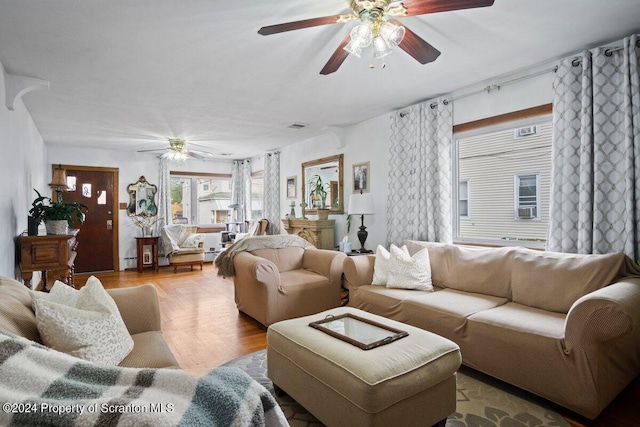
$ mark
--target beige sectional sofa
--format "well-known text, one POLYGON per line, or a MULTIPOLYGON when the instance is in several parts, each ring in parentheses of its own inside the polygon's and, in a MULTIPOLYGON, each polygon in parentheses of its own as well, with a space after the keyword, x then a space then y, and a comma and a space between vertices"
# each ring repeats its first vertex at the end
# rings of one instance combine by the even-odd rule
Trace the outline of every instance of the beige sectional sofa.
POLYGON ((460 346, 464 364, 543 397, 591 419, 595 418, 640 372, 640 269, 624 254, 580 255, 553 253, 517 248, 476 248, 427 242, 405 241, 411 255, 426 247, 429 253, 434 293, 372 285, 375 256, 348 257, 343 268, 350 288, 350 306, 416 326, 448 338, 460 346))
MULTIPOLYGON (((128 288, 106 290, 114 300, 125 324, 134 342, 134 346, 132 350, 119 365, 123 367, 144 368, 179 368, 178 363, 163 337, 161 330, 159 303, 156 289, 153 285, 149 284, 128 288)), ((0 330, 6 331, 39 343, 41 342, 28 288, 18 281, 4 277, 0 277, 0 330)))

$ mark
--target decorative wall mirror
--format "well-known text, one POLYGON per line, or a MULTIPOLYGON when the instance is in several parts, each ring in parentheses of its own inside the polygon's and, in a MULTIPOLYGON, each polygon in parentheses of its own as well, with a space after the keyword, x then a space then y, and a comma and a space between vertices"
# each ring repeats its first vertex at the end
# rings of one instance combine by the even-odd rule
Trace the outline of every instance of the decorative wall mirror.
POLYGON ((136 216, 149 217, 156 216, 158 212, 156 198, 157 190, 157 186, 147 182, 144 176, 141 176, 137 182, 128 185, 127 190, 130 197, 130 201, 127 210, 128 216, 136 216))
POLYGON ((307 205, 306 213, 317 214, 317 209, 328 209, 330 213, 342 214, 344 212, 343 181, 343 154, 336 155, 302 163, 302 194, 307 205))

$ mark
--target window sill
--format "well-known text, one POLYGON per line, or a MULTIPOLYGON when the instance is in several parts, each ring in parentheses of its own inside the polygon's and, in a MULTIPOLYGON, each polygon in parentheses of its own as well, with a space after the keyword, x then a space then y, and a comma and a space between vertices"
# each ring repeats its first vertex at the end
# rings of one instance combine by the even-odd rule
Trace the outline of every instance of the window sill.
POLYGON ((546 241, 511 240, 471 238, 453 238, 453 243, 457 245, 488 247, 513 247, 518 246, 536 250, 545 250, 546 245, 546 241))

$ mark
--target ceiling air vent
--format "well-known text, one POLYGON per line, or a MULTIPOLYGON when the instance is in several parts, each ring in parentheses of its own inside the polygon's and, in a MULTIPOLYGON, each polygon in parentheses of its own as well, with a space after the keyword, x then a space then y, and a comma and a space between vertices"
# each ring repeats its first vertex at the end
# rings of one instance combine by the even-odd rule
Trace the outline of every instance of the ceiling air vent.
POLYGON ((306 127, 308 125, 304 124, 298 123, 294 123, 290 125, 287 127, 294 129, 301 129, 306 127))
POLYGON ((530 125, 532 126, 528 126, 520 128, 514 130, 514 139, 518 139, 530 136, 537 135, 541 132, 539 126, 535 125, 530 125))

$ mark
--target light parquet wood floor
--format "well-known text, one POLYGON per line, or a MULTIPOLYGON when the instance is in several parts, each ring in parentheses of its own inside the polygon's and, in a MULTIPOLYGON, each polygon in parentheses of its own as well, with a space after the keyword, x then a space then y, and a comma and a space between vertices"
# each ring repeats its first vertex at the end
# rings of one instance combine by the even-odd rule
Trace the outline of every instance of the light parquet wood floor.
MULTIPOLYGON (((161 267, 159 273, 148 269, 141 273, 130 271, 96 274, 106 288, 128 287, 148 283, 155 285, 159 293, 163 333, 165 338, 183 370, 195 377, 203 375, 220 365, 239 356, 266 348, 266 329, 256 321, 238 311, 235 305, 232 281, 219 278, 212 263, 207 263, 202 271, 196 269, 192 272, 188 267, 180 269, 174 274, 171 267, 161 267)), ((573 426, 610 427, 640 427, 640 412, 637 408, 640 401, 640 376, 608 406, 595 421, 589 422, 560 408, 556 408, 573 426)), ((80 288, 86 281, 87 275, 75 275, 76 285, 80 288)))

